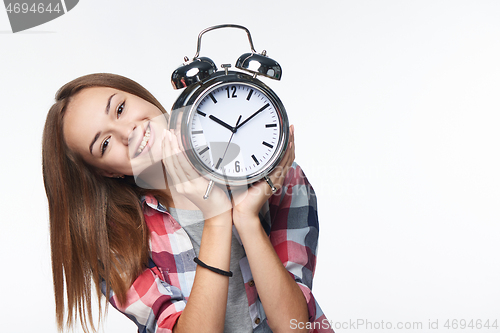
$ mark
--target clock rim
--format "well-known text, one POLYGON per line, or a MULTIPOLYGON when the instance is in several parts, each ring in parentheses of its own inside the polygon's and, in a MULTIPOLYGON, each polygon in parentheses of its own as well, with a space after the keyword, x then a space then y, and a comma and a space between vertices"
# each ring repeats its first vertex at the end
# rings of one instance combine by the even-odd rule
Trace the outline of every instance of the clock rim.
POLYGON ((287 114, 283 104, 277 95, 269 87, 259 80, 247 74, 238 72, 230 71, 226 74, 225 71, 220 71, 213 74, 213 76, 206 80, 189 86, 178 98, 172 107, 171 114, 170 128, 175 128, 179 114, 182 114, 181 127, 181 141, 184 148, 184 152, 190 164, 205 177, 221 185, 240 186, 251 184, 270 174, 281 161, 286 151, 289 139, 289 126, 287 114), (218 172, 213 169, 208 167, 196 154, 190 138, 191 130, 191 122, 199 102, 211 91, 222 85, 227 85, 230 84, 239 84, 249 86, 258 90, 268 98, 274 107, 281 122, 281 126, 278 145, 274 153, 267 163, 264 164, 262 168, 245 176, 225 176, 222 172, 218 172), (193 164, 193 160, 197 162, 193 164))

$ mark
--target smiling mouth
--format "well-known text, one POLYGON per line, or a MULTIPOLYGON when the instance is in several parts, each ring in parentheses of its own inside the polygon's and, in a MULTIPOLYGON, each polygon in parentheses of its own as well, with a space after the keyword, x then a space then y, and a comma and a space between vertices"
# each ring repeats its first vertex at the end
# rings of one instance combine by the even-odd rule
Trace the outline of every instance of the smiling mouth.
POLYGON ((145 132, 142 140, 135 155, 136 156, 138 156, 144 149, 148 143, 150 138, 151 133, 150 124, 149 124, 145 132))

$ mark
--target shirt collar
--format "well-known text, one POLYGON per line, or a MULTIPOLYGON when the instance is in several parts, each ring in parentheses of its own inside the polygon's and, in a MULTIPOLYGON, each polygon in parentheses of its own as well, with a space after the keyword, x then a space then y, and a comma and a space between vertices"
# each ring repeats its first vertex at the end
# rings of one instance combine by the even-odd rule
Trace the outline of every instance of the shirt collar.
POLYGON ((141 198, 141 204, 143 207, 143 209, 145 205, 149 206, 151 208, 163 213, 168 213, 168 212, 167 208, 158 201, 154 196, 150 195, 146 195, 141 198))

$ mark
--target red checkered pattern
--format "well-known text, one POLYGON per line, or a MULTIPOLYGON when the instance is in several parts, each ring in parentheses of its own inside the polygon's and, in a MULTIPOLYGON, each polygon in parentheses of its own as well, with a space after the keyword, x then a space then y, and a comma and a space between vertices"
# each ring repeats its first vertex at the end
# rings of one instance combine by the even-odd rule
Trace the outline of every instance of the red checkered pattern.
MULTIPOLYGON (((140 333, 156 332, 161 333, 171 332, 176 321, 188 301, 195 275, 196 265, 193 261, 195 253, 188 235, 161 204, 155 198, 148 196, 143 199, 144 215, 151 234, 151 265, 134 282, 127 294, 127 302, 121 305, 112 293, 111 304, 126 315, 137 324, 140 333)), ((316 207, 316 199, 313 189, 299 166, 294 164, 287 175, 282 189, 270 198, 266 205, 262 208, 260 216, 262 225, 266 231, 277 254, 304 294, 309 309, 310 333, 324 333, 333 331, 311 292, 316 260, 317 243, 319 228, 316 207)), ((249 313, 256 332, 270 332, 263 308, 254 285, 247 257, 239 260, 249 304, 249 313)))

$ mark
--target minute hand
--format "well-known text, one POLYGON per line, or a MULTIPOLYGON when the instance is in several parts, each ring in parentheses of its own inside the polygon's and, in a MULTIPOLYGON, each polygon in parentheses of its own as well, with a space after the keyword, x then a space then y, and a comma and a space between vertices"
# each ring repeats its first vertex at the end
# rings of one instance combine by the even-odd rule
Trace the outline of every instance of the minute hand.
POLYGON ((236 127, 236 130, 243 126, 246 123, 262 111, 268 107, 269 107, 270 104, 268 103, 262 107, 254 113, 248 118, 246 119, 240 124, 236 127))

